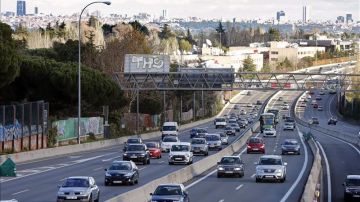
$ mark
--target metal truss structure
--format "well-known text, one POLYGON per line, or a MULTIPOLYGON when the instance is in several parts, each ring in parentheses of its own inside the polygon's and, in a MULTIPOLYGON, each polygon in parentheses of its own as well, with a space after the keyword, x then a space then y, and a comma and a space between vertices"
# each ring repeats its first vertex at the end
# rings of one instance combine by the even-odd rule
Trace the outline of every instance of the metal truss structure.
POLYGON ((188 73, 180 72, 158 73, 130 73, 118 72, 114 74, 114 78, 123 90, 154 91, 175 91, 179 90, 184 91, 221 91, 244 90, 270 90, 301 91, 313 89, 327 88, 334 88, 338 91, 345 91, 360 92, 360 74, 343 74, 329 73, 325 74, 317 73, 258 73, 254 72, 232 73, 188 73))

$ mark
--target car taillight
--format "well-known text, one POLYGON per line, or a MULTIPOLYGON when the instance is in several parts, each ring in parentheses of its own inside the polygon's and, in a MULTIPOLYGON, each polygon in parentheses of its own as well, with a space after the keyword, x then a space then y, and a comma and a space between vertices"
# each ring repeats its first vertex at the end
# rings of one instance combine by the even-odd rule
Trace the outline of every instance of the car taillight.
POLYGON ((265 146, 266 145, 261 145, 260 149, 261 148, 264 148, 265 146))

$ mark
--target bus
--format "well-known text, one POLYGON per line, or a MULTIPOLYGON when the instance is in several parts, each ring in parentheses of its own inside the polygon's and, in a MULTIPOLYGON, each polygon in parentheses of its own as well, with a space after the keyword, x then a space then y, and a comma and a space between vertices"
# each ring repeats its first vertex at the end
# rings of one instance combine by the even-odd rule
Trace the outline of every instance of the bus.
POLYGON ((275 118, 275 123, 276 125, 279 121, 279 110, 277 109, 269 109, 268 108, 267 113, 271 113, 274 114, 275 118))
POLYGON ((275 115, 272 113, 264 113, 260 115, 260 120, 259 118, 260 124, 260 130, 262 134, 264 130, 266 128, 276 128, 275 119, 275 115))

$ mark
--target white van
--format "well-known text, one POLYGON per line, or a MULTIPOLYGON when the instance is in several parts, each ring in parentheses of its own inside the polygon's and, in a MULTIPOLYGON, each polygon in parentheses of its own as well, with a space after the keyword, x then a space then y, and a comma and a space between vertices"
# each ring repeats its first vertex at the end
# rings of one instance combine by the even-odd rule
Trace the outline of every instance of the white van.
POLYGON ((162 132, 162 140, 165 136, 169 135, 176 136, 178 136, 178 132, 179 130, 177 122, 164 122, 164 123, 161 130, 162 132))

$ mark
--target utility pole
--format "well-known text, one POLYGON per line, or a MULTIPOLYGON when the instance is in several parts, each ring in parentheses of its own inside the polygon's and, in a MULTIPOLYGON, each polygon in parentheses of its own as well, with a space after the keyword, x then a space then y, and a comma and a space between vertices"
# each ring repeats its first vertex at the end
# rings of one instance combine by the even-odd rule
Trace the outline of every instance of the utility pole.
POLYGON ((195 111, 196 107, 196 94, 194 93, 196 93, 194 90, 193 95, 193 118, 194 122, 196 119, 196 109, 195 111))

